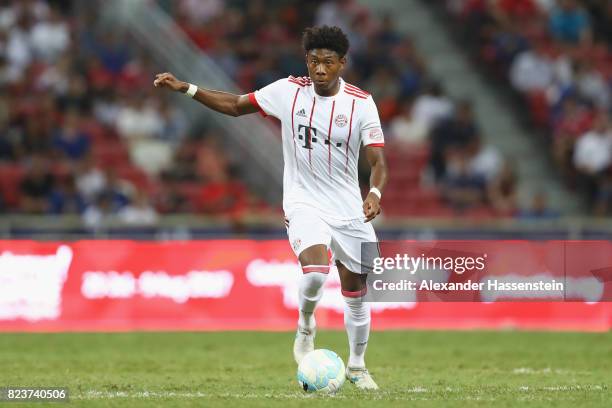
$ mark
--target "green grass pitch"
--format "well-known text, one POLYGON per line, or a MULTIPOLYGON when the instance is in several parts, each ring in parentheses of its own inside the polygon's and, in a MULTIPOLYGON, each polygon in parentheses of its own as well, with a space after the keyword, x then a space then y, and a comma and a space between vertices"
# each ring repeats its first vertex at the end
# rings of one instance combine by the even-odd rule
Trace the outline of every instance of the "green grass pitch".
MULTIPOLYGON (((70 401, 66 406, 109 407, 121 406, 134 407, 168 406, 172 407, 303 406, 355 407, 388 406, 417 407, 612 407, 612 333, 389 331, 372 333, 367 359, 370 370, 381 387, 379 392, 361 393, 348 383, 334 397, 307 395, 299 389, 295 376, 296 369, 291 352, 294 333, 249 332, 175 333, 0 334, 0 386, 65 386, 69 388, 70 401)), ((317 347, 335 350, 345 359, 347 354, 346 334, 338 331, 321 331, 317 338, 317 347)), ((26 406, 22 403, 10 403, 11 407, 26 406)), ((31 403, 30 406, 39 407, 49 404, 31 403)))

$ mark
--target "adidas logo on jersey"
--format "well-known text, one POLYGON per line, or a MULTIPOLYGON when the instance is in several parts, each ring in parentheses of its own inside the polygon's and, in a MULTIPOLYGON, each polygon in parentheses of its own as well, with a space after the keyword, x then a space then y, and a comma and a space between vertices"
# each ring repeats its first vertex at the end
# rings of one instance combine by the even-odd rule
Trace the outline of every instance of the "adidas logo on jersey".
POLYGON ((296 116, 307 117, 306 113, 304 108, 301 109, 295 114, 296 116))

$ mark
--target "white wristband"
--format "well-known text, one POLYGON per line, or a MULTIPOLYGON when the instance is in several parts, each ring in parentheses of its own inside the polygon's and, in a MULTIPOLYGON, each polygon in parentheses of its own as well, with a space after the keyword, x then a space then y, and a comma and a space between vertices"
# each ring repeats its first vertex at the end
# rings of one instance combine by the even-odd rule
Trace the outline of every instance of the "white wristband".
POLYGON ((195 85, 190 83, 189 86, 188 90, 184 94, 192 98, 194 97, 198 89, 199 88, 195 85))
POLYGON ((382 194, 378 188, 374 187, 373 186, 370 190, 370 192, 375 194, 379 199, 380 200, 382 196, 382 194))

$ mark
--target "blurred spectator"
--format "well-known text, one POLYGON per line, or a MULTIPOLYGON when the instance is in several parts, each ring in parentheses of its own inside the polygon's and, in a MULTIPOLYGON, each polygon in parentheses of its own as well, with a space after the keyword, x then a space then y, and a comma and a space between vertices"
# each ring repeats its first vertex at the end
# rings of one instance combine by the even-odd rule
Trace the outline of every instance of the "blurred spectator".
POLYGON ((402 98, 413 98, 418 92, 426 75, 426 69, 424 61, 417 51, 411 38, 405 38, 393 48, 392 53, 395 69, 400 82, 400 94, 402 98))
POLYGON ((558 6, 552 12, 550 16, 550 29, 553 36, 559 41, 574 44, 581 42, 585 43, 591 41, 592 35, 589 16, 577 0, 558 0, 558 6))
POLYGON ((540 91, 544 91, 553 83, 554 77, 553 62, 543 47, 538 48, 525 51, 518 55, 514 60, 510 69, 510 79, 513 86, 518 90, 522 92, 540 91))
POLYGON ((61 178, 51 193, 49 199, 49 212, 53 214, 82 214, 86 207, 86 202, 77 189, 74 176, 70 175, 69 176, 61 178))
POLYGON ((198 142, 191 139, 186 139, 175 149, 173 159, 174 165, 161 174, 163 178, 178 181, 194 181, 198 178, 196 170, 196 160, 198 148, 198 142))
POLYGON ((198 205, 200 211, 206 214, 219 215, 228 215, 237 216, 241 214, 246 208, 248 197, 247 191, 244 185, 239 181, 235 179, 230 179, 221 174, 219 177, 206 183, 202 189, 200 195, 200 199, 198 205))
POLYGON ((179 184, 175 182, 172 178, 162 175, 160 184, 154 198, 155 207, 163 214, 174 213, 184 213, 192 210, 184 194, 182 194, 179 188, 179 184))
POLYGON ((113 200, 111 196, 107 194, 101 194, 96 200, 95 202, 88 206, 82 215, 83 222, 87 227, 96 229, 101 227, 107 223, 116 220, 116 210, 113 205, 113 200))
POLYGON ((90 137, 80 127, 80 119, 77 113, 72 110, 65 115, 63 126, 54 133, 52 145, 57 150, 65 157, 71 160, 77 160, 86 156, 90 148, 90 137))
POLYGON ((115 31, 105 30, 100 37, 96 38, 92 47, 104 68, 113 74, 119 74, 127 63, 129 62, 130 54, 126 43, 124 40, 125 34, 115 31))
POLYGON ((89 92, 86 78, 79 74, 71 73, 68 82, 68 87, 66 93, 60 94, 57 99, 57 108, 61 111, 76 110, 82 113, 87 113, 91 108, 91 96, 89 92))
POLYGON ((160 132, 160 139, 168 142, 174 145, 180 143, 187 133, 187 129, 188 119, 180 109, 178 109, 167 100, 162 98, 159 108, 158 113, 159 114, 163 125, 160 132))
POLYGON ((0 129, 0 162, 5 161, 11 161, 16 158, 15 145, 14 141, 11 138, 7 129, 0 129))
POLYGON ((86 201, 91 202, 106 188, 106 177, 103 171, 97 167, 91 156, 87 156, 77 164, 77 167, 75 183, 78 191, 83 196, 86 201))
POLYGON ((607 203, 610 197, 610 171, 612 168, 612 130, 607 113, 600 113, 597 118, 593 129, 581 136, 576 142, 573 159, 574 159, 574 165, 578 171, 581 183, 587 191, 595 213, 602 215, 607 209, 607 203))
POLYGON ((455 149, 447 156, 449 157, 447 171, 442 182, 442 195, 448 204, 457 211, 462 211, 481 206, 485 203, 486 193, 486 180, 481 176, 472 172, 469 165, 469 157, 463 150, 455 149))
POLYGON ((65 95, 68 91, 71 77, 73 73, 71 73, 73 61, 71 57, 68 53, 61 55, 55 63, 47 66, 38 78, 36 82, 36 87, 41 90, 50 91, 55 95, 65 95))
POLYGON ((119 210, 117 215, 119 220, 125 224, 139 226, 152 225, 156 223, 158 219, 158 215, 154 207, 149 202, 148 196, 142 191, 137 191, 130 203, 119 210))
POLYGON ((453 111, 453 106, 451 100, 446 96, 442 87, 438 82, 430 82, 425 88, 424 92, 416 98, 413 107, 412 116, 414 120, 425 125, 428 129, 432 129, 438 122, 451 116, 453 111))
POLYGON ((186 18, 193 24, 202 24, 206 23, 223 11, 225 4, 222 0, 181 0, 178 2, 179 16, 186 18))
POLYGON ((66 50, 69 45, 69 32, 67 24, 61 17, 58 10, 50 8, 48 15, 44 19, 37 22, 32 29, 30 34, 32 43, 32 48, 35 54, 40 58, 47 61, 54 61, 60 54, 66 50))
MULTIPOLYGON (((11 65, 5 56, 0 54, 0 86, 5 86, 9 84, 15 83, 21 79, 23 73, 21 69, 17 66, 11 65)), ((0 31, 0 47, 3 47, 2 38, 5 34, 0 31)))
POLYGON ((164 123, 150 102, 147 104, 143 95, 131 95, 125 105, 121 106, 117 115, 117 129, 120 136, 124 138, 129 142, 133 140, 148 138, 153 138, 159 135, 163 129, 164 123))
POLYGON ((558 211, 554 210, 549 207, 548 197, 545 192, 541 191, 536 191, 533 195, 531 206, 527 208, 521 210, 518 214, 519 218, 530 219, 528 220, 537 219, 554 219, 560 217, 558 211))
POLYGON ((166 124, 161 116, 152 103, 145 103, 143 96, 133 96, 129 99, 129 103, 120 109, 117 116, 117 129, 120 135, 127 141, 132 162, 146 173, 155 175, 162 171, 171 164, 172 156, 172 149, 167 143, 155 139, 161 136, 166 124))
POLYGON ((120 209, 129 204, 130 200, 135 194, 135 188, 132 183, 120 177, 115 169, 111 167, 106 169, 105 177, 106 181, 105 188, 100 194, 110 201, 111 207, 114 213, 120 210, 120 209))
POLYGON ((224 153, 217 134, 213 132, 209 132, 206 136, 206 139, 201 142, 197 150, 196 161, 196 173, 199 178, 205 181, 213 181, 219 179, 223 179, 227 178, 229 167, 228 159, 224 153))
POLYGON ((101 93, 94 103, 93 108, 93 114, 96 120, 97 120, 103 125, 107 127, 114 127, 117 122, 117 119, 121 110, 118 95, 114 92, 110 91, 101 93))
POLYGON ((468 156, 469 164, 468 164, 470 173, 485 180, 488 183, 497 178, 500 172, 503 167, 504 161, 500 153, 497 148, 489 144, 485 146, 480 137, 477 136, 472 138, 466 148, 466 152, 468 156))
POLYGON ((557 0, 534 0, 534 2, 537 6, 540 12, 540 14, 547 15, 551 12, 556 5, 557 4, 557 0))
POLYGON ((471 101, 464 100, 458 103, 454 114, 452 118, 444 120, 434 127, 431 133, 431 150, 430 163, 434 173, 435 178, 438 182, 444 178, 446 171, 446 158, 449 148, 464 148, 477 137, 479 133, 474 116, 471 101))
POLYGON ((504 162, 500 172, 495 178, 490 181, 487 190, 488 200, 495 211, 499 215, 513 215, 517 208, 517 186, 518 182, 515 169, 513 167, 509 162, 504 162))
POLYGON ((606 109, 610 107, 610 103, 611 93, 609 85, 601 72, 593 68, 592 64, 588 61, 585 61, 577 64, 576 77, 576 86, 578 95, 587 100, 593 101, 597 108, 602 109, 606 109))
POLYGON ((21 207, 25 213, 41 214, 46 212, 48 208, 48 199, 52 191, 54 184, 54 178, 50 173, 47 165, 44 159, 34 156, 31 161, 28 167, 25 175, 20 184, 21 200, 21 207))
POLYGON ((584 134, 577 139, 573 157, 575 166, 581 173, 593 176, 608 169, 612 163, 612 131, 609 118, 606 113, 600 113, 595 122, 593 129, 584 134))
POLYGON ((32 25, 32 19, 29 13, 24 12, 16 14, 16 23, 9 31, 4 51, 12 70, 23 70, 31 63, 33 56, 29 32, 32 25))
POLYGON ((561 111, 557 116, 553 123, 553 150, 554 156, 561 170, 567 172, 571 163, 571 154, 576 139, 591 127, 592 119, 592 114, 585 106, 581 105, 575 97, 569 95, 562 103, 561 111))
POLYGON ((376 101, 381 121, 386 122, 390 120, 396 113, 397 109, 397 100, 400 94, 400 88, 398 88, 396 76, 389 68, 380 66, 376 69, 367 84, 366 87, 376 101))
POLYGON ((413 120, 412 115, 412 101, 406 100, 400 105, 399 114, 390 123, 390 142, 396 142, 402 145, 422 145, 427 142, 428 130, 424 123, 413 120))
POLYGON ((504 22, 508 22, 512 20, 521 18, 526 19, 531 17, 537 14, 538 10, 536 6, 532 0, 499 0, 492 2, 493 11, 496 15, 496 17, 504 22))

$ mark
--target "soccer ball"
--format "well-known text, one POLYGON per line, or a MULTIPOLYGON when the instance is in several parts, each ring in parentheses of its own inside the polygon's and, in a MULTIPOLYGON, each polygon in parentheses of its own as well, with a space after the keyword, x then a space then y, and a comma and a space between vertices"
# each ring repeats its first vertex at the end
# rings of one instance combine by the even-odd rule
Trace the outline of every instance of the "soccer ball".
POLYGON ((343 361, 335 352, 325 349, 317 349, 306 354, 298 366, 297 375, 297 379, 300 386, 305 392, 332 393, 337 392, 342 386, 345 380, 345 367, 343 361))

